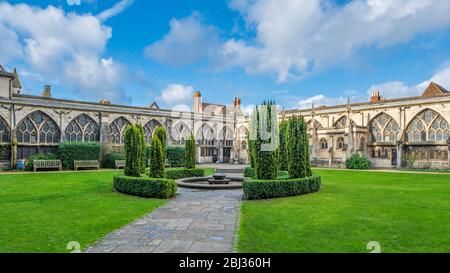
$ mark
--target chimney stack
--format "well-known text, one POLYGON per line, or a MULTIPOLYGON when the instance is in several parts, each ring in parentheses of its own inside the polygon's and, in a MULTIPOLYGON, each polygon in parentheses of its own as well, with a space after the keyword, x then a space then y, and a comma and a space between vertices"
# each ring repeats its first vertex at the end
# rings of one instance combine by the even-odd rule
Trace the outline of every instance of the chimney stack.
POLYGON ((380 92, 378 91, 372 91, 371 95, 370 102, 373 103, 379 102, 384 100, 384 98, 380 96, 380 92))
POLYGON ((194 98, 194 102, 193 111, 196 113, 201 113, 202 111, 202 96, 200 92, 198 91, 196 91, 193 96, 194 98))
POLYGON ((241 99, 237 97, 235 97, 234 100, 234 110, 235 112, 239 112, 240 110, 241 103, 241 99))

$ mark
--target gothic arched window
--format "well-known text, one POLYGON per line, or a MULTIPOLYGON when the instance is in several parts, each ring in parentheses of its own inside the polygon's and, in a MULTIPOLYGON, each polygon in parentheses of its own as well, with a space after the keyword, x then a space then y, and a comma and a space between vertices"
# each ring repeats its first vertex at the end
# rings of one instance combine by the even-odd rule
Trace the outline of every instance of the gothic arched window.
MULTIPOLYGON (((348 125, 348 120, 347 116, 342 116, 339 120, 334 123, 334 127, 339 128, 346 128, 348 125)), ((353 120, 350 120, 350 121, 353 127, 354 125, 355 127, 355 124, 353 120)))
POLYGON ((182 121, 180 121, 173 126, 171 130, 172 143, 175 144, 179 145, 183 145, 185 144, 185 140, 189 138, 191 134, 191 131, 189 127, 182 121))
POLYGON ((364 137, 361 137, 360 142, 360 149, 361 151, 365 150, 366 142, 364 137))
POLYGON ((428 141, 439 142, 448 141, 450 134, 450 130, 448 122, 438 113, 432 110, 428 109, 418 114, 410 123, 407 128, 406 133, 407 141, 414 142, 428 141))
POLYGON ((212 128, 207 124, 203 124, 201 128, 199 130, 197 134, 198 143, 201 145, 210 146, 214 146, 216 141, 216 134, 213 128, 212 128))
POLYGON ((323 137, 320 141, 320 145, 321 149, 328 149, 328 141, 324 138, 323 137))
POLYGON ((73 141, 84 142, 92 142, 99 141, 100 132, 98 124, 90 117, 85 114, 81 114, 72 120, 66 128, 65 135, 66 141, 75 142, 73 141))
POLYGON ((242 150, 246 150, 247 148, 247 142, 246 141, 242 141, 241 144, 241 148, 242 150))
POLYGON ((110 139, 111 143, 116 144, 123 144, 124 142, 124 132, 127 126, 131 124, 129 121, 122 117, 120 117, 116 119, 109 125, 110 133, 110 139))
POLYGON ((19 143, 38 144, 56 144, 60 142, 61 133, 59 128, 55 121, 49 116, 41 111, 35 111, 27 116, 18 124, 17 131, 17 140, 19 143))
POLYGON ((310 120, 307 124, 309 130, 313 129, 311 128, 320 129, 324 127, 316 120, 314 120, 314 127, 310 126, 312 125, 312 120, 310 120))
POLYGON ((5 119, 3 119, 0 115, 0 143, 8 143, 11 141, 10 136, 10 132, 11 134, 10 128, 8 124, 5 119))
POLYGON ((344 139, 343 137, 339 137, 337 140, 337 149, 343 150, 344 148, 344 139))
POLYGON ((372 142, 389 142, 394 143, 397 141, 397 137, 400 130, 400 128, 395 120, 391 116, 384 113, 382 113, 370 121, 369 128, 371 135, 372 142))
POLYGON ((162 127, 161 123, 153 119, 152 120, 148 122, 148 123, 144 125, 144 134, 147 144, 150 144, 151 142, 152 137, 154 132, 157 127, 162 127))
POLYGON ((222 130, 220 134, 219 133, 219 137, 223 146, 233 146, 233 131, 229 127, 225 126, 222 130))

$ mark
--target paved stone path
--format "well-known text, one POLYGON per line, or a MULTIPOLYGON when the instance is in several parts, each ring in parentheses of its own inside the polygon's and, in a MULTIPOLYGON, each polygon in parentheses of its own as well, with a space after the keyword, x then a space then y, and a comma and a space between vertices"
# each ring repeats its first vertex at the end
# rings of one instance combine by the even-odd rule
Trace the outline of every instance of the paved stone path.
POLYGON ((228 190, 206 191, 179 188, 179 195, 165 205, 131 224, 126 226, 121 229, 110 234, 95 245, 88 248, 85 252, 94 253, 190 253, 212 253, 216 252, 223 253, 234 252, 235 234, 239 215, 242 196, 242 190, 228 190))

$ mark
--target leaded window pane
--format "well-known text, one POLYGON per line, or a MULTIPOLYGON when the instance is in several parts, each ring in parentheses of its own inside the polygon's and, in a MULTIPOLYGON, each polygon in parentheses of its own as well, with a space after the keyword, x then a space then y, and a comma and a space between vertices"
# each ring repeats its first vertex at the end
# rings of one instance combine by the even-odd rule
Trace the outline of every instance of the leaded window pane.
POLYGON ((5 143, 10 142, 10 132, 11 134, 10 128, 6 121, 1 116, 0 119, 0 143, 5 143))
POLYGON ((85 114, 81 114, 72 120, 69 124, 66 129, 66 141, 77 141, 81 142, 94 141, 99 141, 100 130, 98 125, 92 118, 85 114))
POLYGON ((37 111, 30 114, 21 121, 18 126, 17 133, 18 143, 28 143, 35 144, 39 143, 44 144, 55 144, 60 142, 60 132, 59 128, 55 122, 51 117, 41 111, 37 111))
POLYGON ((444 118, 438 113, 432 110, 426 110, 421 114, 417 115, 410 124, 407 129, 408 140, 417 142, 420 141, 446 141, 445 135, 448 130, 448 125, 444 118), (412 133, 414 137, 412 139, 409 134, 412 133))
POLYGON ((382 142, 395 142, 397 134, 399 131, 399 127, 396 121, 390 116, 384 113, 382 113, 376 117, 370 122, 369 129, 373 134, 374 132, 375 138, 371 141, 382 142))
POLYGON ((125 130, 125 129, 130 123, 125 118, 121 117, 119 117, 110 124, 110 139, 113 144, 123 144, 123 137, 125 130))

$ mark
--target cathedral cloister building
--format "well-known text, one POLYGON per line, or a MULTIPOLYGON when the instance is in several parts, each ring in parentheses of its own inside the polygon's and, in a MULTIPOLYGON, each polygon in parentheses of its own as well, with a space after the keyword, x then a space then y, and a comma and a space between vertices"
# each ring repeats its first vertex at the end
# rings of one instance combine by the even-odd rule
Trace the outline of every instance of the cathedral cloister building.
MULTIPOLYGON (((46 86, 40 96, 23 94, 19 76, 16 70, 9 72, 0 66, 0 166, 10 166, 20 159, 26 159, 32 154, 46 152, 56 152, 58 145, 66 141, 99 141, 102 145, 121 146, 124 140, 124 130, 128 124, 139 123, 144 126, 145 136, 149 144, 155 127, 163 126, 167 129, 169 145, 182 145, 192 133, 197 141, 197 162, 202 163, 216 162, 233 163, 248 163, 248 143, 249 119, 241 110, 241 102, 239 98, 235 98, 232 105, 204 103, 200 91, 194 94, 193 112, 176 111, 161 109, 155 102, 147 107, 117 105, 105 100, 96 103, 52 98, 51 86, 46 86)), ((278 114, 281 121, 293 116, 304 116, 309 125, 311 162, 316 166, 342 167, 346 159, 353 154, 358 153, 370 159, 375 167, 391 168, 398 167, 449 169, 450 147, 450 93, 444 87, 432 82, 421 96, 396 99, 383 99, 379 93, 374 91, 369 101, 364 103, 349 103, 345 105, 311 107, 311 109, 282 111, 278 114)))

